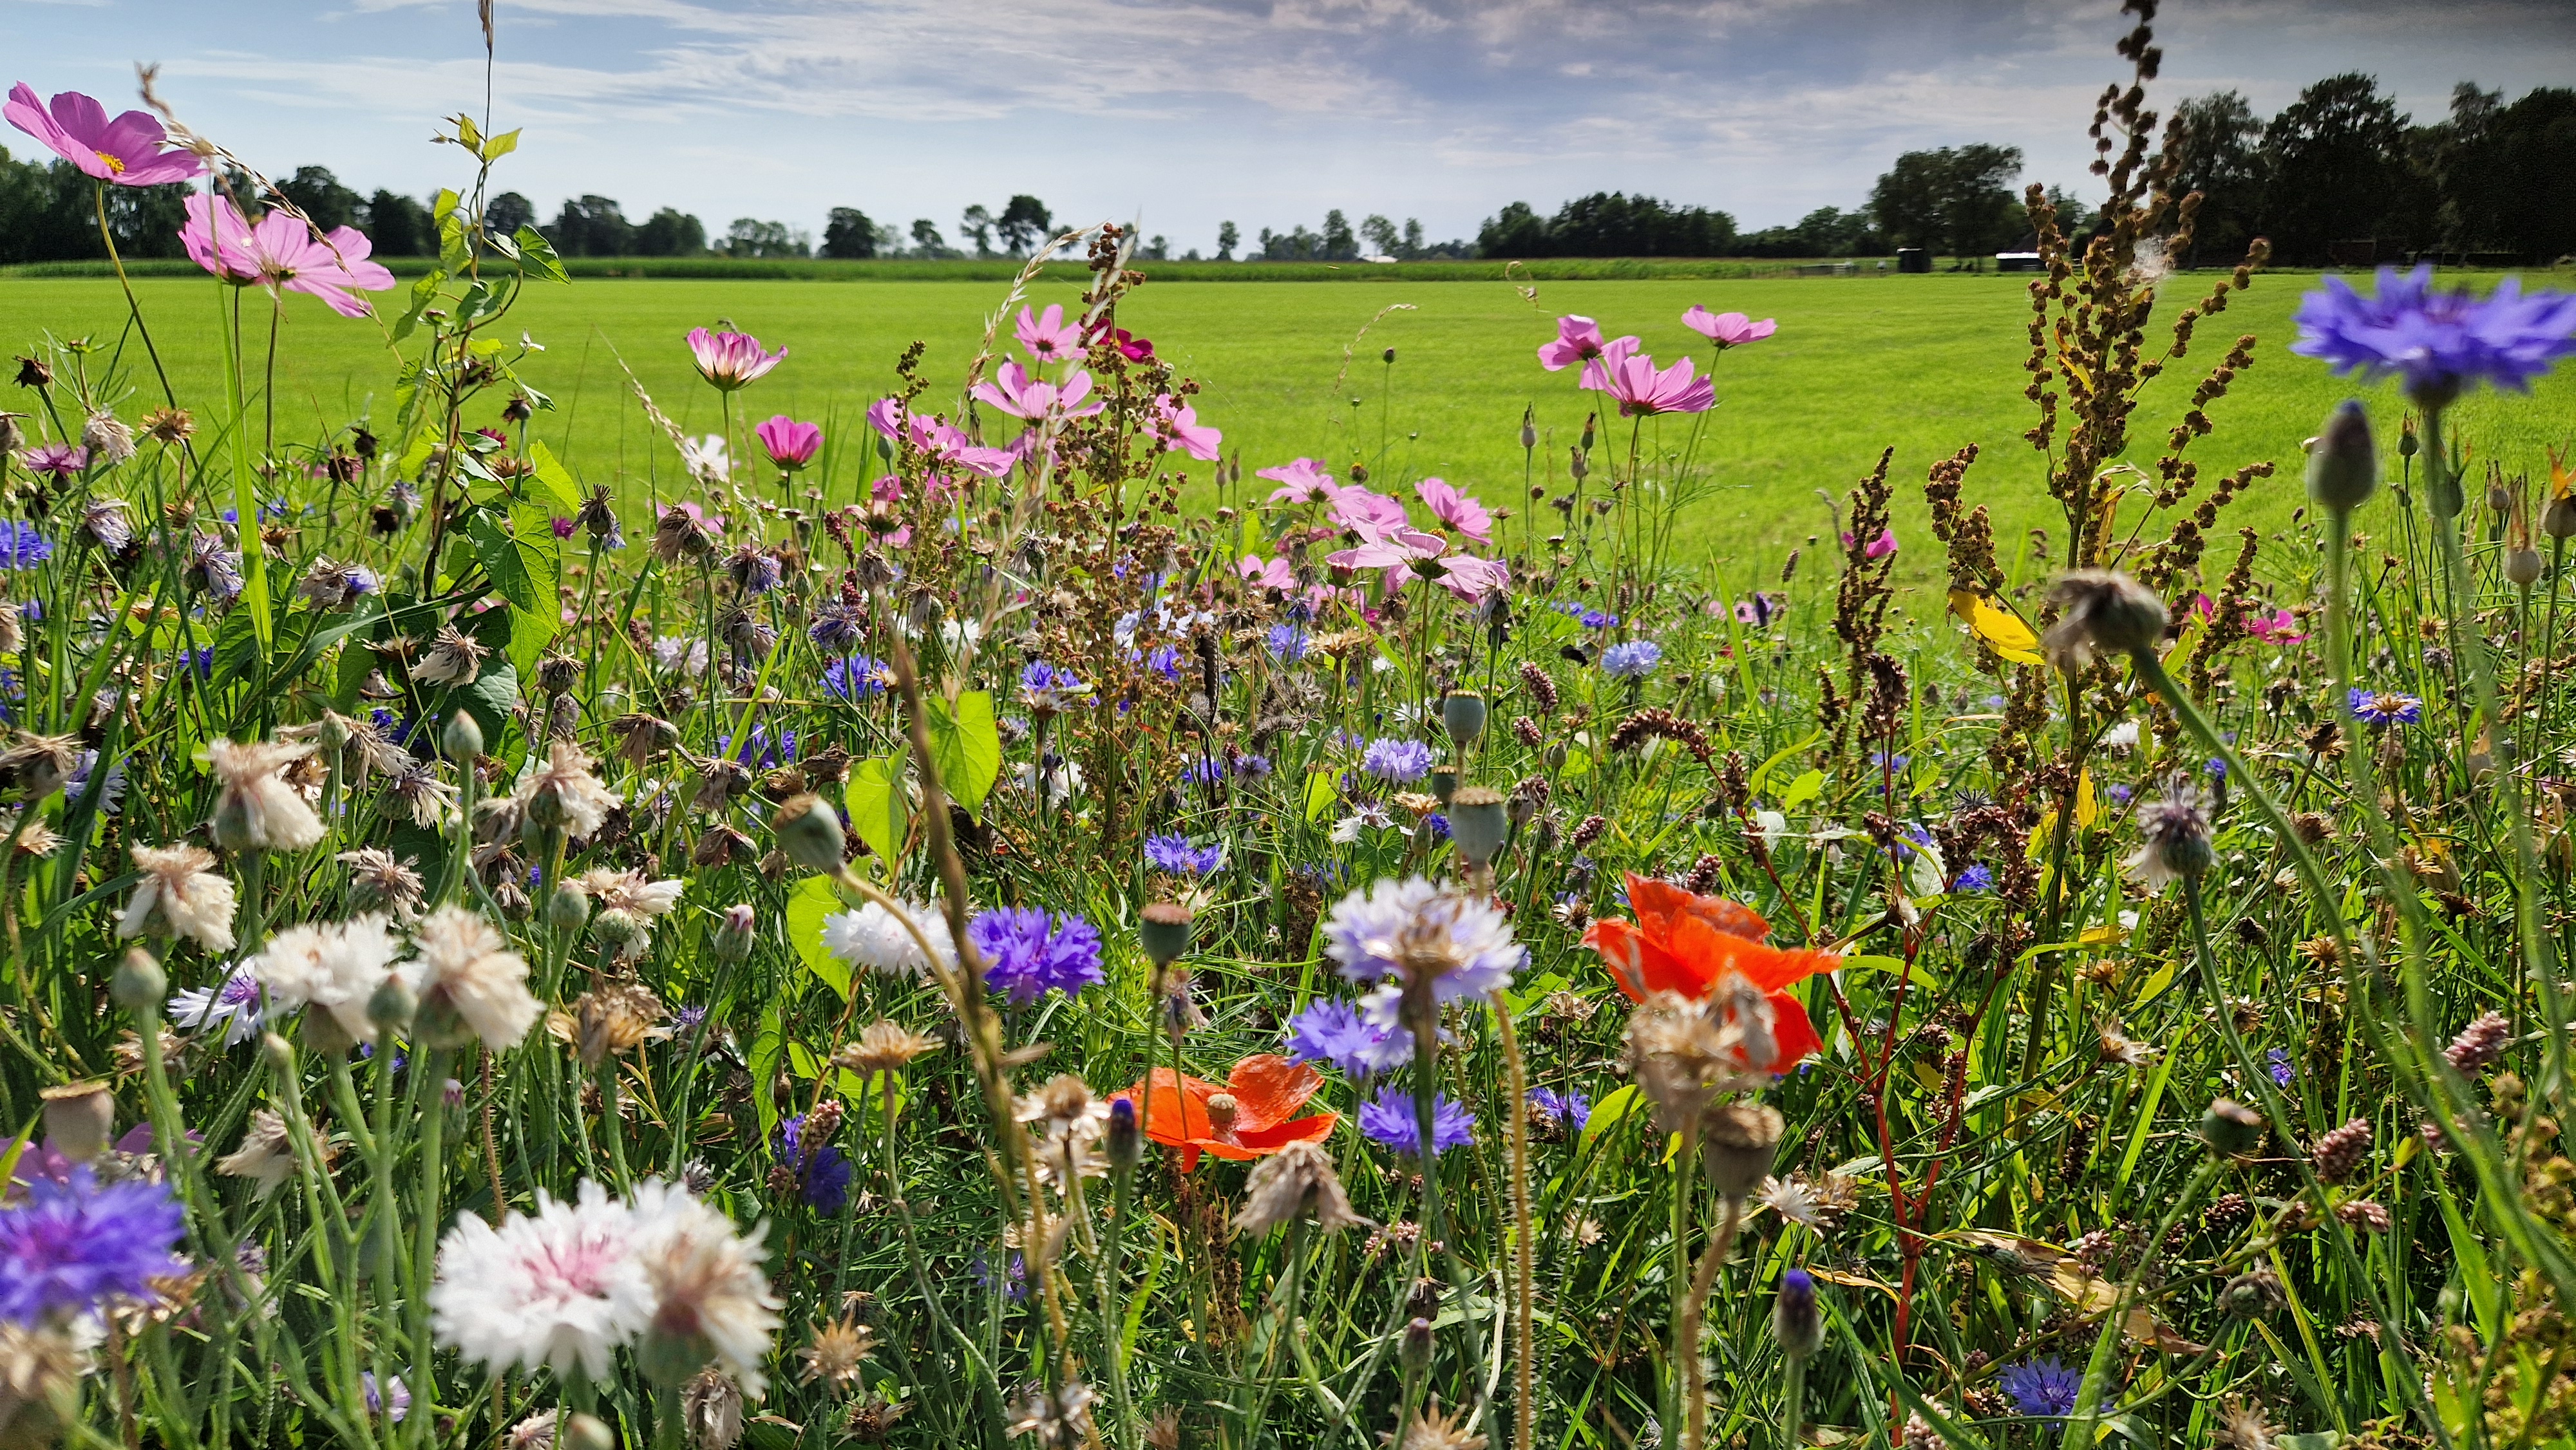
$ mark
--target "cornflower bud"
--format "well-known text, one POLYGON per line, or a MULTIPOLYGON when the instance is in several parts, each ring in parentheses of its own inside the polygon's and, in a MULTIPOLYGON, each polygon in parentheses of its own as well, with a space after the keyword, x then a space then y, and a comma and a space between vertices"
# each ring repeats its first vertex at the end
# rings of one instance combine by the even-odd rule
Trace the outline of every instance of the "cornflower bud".
POLYGON ((2242 1104, 2226 1098, 2214 1099, 2205 1111, 2199 1130, 2204 1143, 2214 1152, 2231 1157, 2240 1157, 2250 1153, 2260 1146, 2264 1136, 2265 1122, 2261 1114, 2242 1104))
POLYGON ((2366 413, 2358 400, 2347 399, 2331 414, 2309 452, 2307 477, 2310 499, 2330 511, 2348 511, 2361 505, 2375 493, 2379 481, 2375 445, 2366 413))
POLYGON ((470 712, 460 708, 453 712, 442 730, 441 746, 448 759, 462 766, 468 766, 482 754, 485 742, 481 728, 470 712))
POLYGON ((1774 1305, 1773 1324, 1775 1337, 1785 1355, 1795 1358, 1804 1358, 1815 1353, 1823 1345, 1825 1330, 1812 1275, 1802 1269, 1793 1268, 1784 1272, 1774 1305))
POLYGON ((111 981, 111 996, 119 1006, 137 1014, 158 1012, 167 996, 167 979, 161 965, 148 951, 138 947, 127 951, 111 981))
POLYGON ((837 876, 846 869, 843 852, 845 840, 841 822, 830 805, 814 794, 797 795, 781 805, 770 823, 778 844, 795 864, 819 873, 837 876))

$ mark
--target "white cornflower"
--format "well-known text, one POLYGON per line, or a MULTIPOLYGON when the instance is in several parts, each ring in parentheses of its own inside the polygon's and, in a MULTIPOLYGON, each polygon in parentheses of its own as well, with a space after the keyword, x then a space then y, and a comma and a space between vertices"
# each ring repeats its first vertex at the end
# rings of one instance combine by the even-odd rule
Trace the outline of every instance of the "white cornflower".
POLYGON ((212 871, 214 856, 205 850, 187 843, 164 847, 134 845, 129 851, 141 878, 116 929, 120 939, 140 936, 194 939, 211 950, 228 952, 235 944, 232 924, 238 904, 231 880, 212 871))
POLYGON ((271 1109, 255 1110, 238 1149, 215 1162, 216 1171, 228 1176, 254 1179, 254 1198, 265 1199, 296 1167, 290 1135, 282 1117, 271 1109))
POLYGON ((682 879, 647 881, 641 872, 600 868, 586 872, 579 880, 583 888, 603 910, 623 910, 642 917, 665 915, 676 903, 686 884, 682 879))
POLYGON ((761 1367, 780 1321, 779 1304, 763 1272, 765 1224, 755 1226, 750 1236, 738 1235, 731 1221, 680 1186, 654 1178, 637 1185, 634 1203, 638 1251, 653 1299, 645 1361, 684 1366, 683 1376, 712 1361, 732 1374, 747 1399, 758 1401, 766 1387, 761 1367))
POLYGON ((657 667, 664 672, 676 672, 691 676, 704 674, 708 666, 708 644, 704 638, 665 636, 654 640, 653 650, 657 667))
POLYGON ((210 1032, 221 1027, 227 1048, 250 1040, 259 1033, 263 1017, 259 981, 246 966, 238 967, 216 986, 183 990, 173 995, 166 1010, 174 1023, 182 1028, 210 1032))
MULTIPOLYGON (((822 928, 822 946, 834 957, 853 966, 893 975, 925 976, 931 967, 911 935, 892 913, 872 900, 854 911, 836 913, 826 918, 822 928)), ((903 902, 904 911, 939 953, 942 963, 953 968, 957 958, 949 923, 936 897, 927 902, 903 902)))
POLYGON ((528 965, 523 955, 509 949, 508 940, 479 914, 450 904, 436 909, 423 920, 417 932, 417 982, 421 1030, 426 1040, 456 1045, 476 1037, 496 1053, 518 1044, 542 1011, 527 985, 528 965))
POLYGON ((587 839, 596 834, 620 802, 618 796, 603 786, 592 772, 590 761, 578 745, 561 739, 552 743, 546 763, 530 773, 519 794, 523 820, 540 828, 559 827, 574 839, 587 839))
POLYGON ((302 851, 319 841, 324 833, 323 823, 303 797, 278 775, 282 768, 312 753, 311 743, 241 742, 219 739, 207 743, 208 756, 220 787, 210 824, 216 845, 228 851, 255 850, 302 851))
POLYGON ((599 1183, 584 1180, 573 1203, 561 1202, 538 1190, 536 1214, 511 1213, 497 1230, 475 1214, 460 1214, 440 1244, 437 1279, 428 1292, 436 1340, 488 1370, 549 1368, 561 1375, 578 1366, 595 1381, 611 1374, 616 1349, 633 1342, 654 1320, 655 1294, 640 1252, 643 1226, 630 1206, 610 1199, 599 1183))
MULTIPOLYGON (((1059 759, 1050 764, 1046 773, 1047 785, 1047 803, 1051 806, 1061 805, 1083 788, 1084 774, 1079 764, 1059 759)), ((1014 780, 1021 790, 1035 793, 1038 776, 1037 768, 1033 763, 1023 762, 1014 766, 1014 780)))
POLYGON ((475 679, 489 649, 449 623, 438 629, 427 652, 409 671, 410 679, 419 684, 463 684, 475 679))
POLYGON ((1330 839, 1337 844, 1353 844, 1359 842, 1365 831, 1391 829, 1397 824, 1394 815, 1383 805, 1370 801, 1358 807, 1353 814, 1344 817, 1337 821, 1330 832, 1330 839))
POLYGON ((310 1005, 324 1009, 353 1042, 372 1043, 378 1032, 367 1011, 369 998, 392 972, 401 947, 383 916, 366 914, 341 923, 315 923, 291 927, 274 935, 264 950, 244 963, 244 967, 268 991, 271 1004, 281 1010, 310 1005))

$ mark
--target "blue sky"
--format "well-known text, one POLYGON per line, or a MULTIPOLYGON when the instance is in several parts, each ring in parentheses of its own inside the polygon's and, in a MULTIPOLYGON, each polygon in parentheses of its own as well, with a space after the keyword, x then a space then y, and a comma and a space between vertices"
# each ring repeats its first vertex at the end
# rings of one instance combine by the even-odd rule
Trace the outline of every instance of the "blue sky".
MULTIPOLYGON (((493 121, 527 131, 500 178, 549 215, 568 194, 611 195, 636 219, 665 204, 696 212, 716 231, 746 214, 818 230, 828 207, 855 204, 883 223, 928 216, 952 236, 962 207, 1032 191, 1064 222, 1137 219, 1181 248, 1210 248, 1221 219, 1257 230, 1318 223, 1327 208, 1421 219, 1434 239, 1467 234, 1503 203, 1621 188, 1726 208, 1748 228, 1791 221, 1816 205, 1854 205, 1897 151, 1984 140, 2023 146, 2031 180, 2080 184, 2092 100, 2118 70, 2109 49, 2123 24, 2103 0, 928 0, 501 0, 493 121)), ((39 92, 82 88, 120 109, 133 102, 133 62, 161 62, 165 94, 187 120, 266 171, 323 163, 355 186, 425 192, 458 177, 460 153, 425 144, 440 114, 482 108, 485 63, 470 0, 0 0, 0 51, 39 92)), ((2164 98, 2235 86, 2268 115, 2308 81, 2344 68, 2375 72, 2419 118, 2439 114, 2463 78, 2510 92, 2566 82, 2576 23, 2570 0, 2186 0, 2166 6, 2164 98)))

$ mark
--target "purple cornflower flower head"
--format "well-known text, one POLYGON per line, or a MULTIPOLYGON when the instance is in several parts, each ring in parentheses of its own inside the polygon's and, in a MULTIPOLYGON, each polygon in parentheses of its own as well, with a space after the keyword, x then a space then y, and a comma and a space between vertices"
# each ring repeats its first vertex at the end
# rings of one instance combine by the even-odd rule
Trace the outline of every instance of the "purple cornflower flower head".
POLYGON ((726 571, 740 591, 751 594, 764 594, 778 589, 783 579, 783 565, 777 556, 749 542, 738 545, 725 562, 726 571))
POLYGON ((1024 701, 1033 713, 1048 714, 1060 713, 1076 697, 1088 692, 1089 686, 1077 676, 1042 661, 1033 661, 1023 668, 1020 681, 1024 701))
POLYGON ((2212 757, 2205 762, 2204 771, 2211 779, 2223 783, 2229 774, 2226 760, 2222 757, 2212 757))
POLYGON ((859 701, 872 698, 885 692, 887 671, 882 662, 866 655, 855 655, 833 661, 824 668, 822 679, 826 691, 835 698, 847 701, 859 701))
POLYGON ((1871 770, 1893 775, 1903 775, 1910 765, 1910 755, 1875 751, 1869 754, 1868 761, 1871 770))
POLYGON ((1614 678, 1639 679, 1653 672, 1660 663, 1663 653, 1659 644, 1648 640, 1635 640, 1612 645, 1602 653, 1600 664, 1603 671, 1614 678))
POLYGON ((681 1007, 675 1015, 675 1026, 680 1033, 694 1033, 706 1020, 708 1009, 702 1005, 691 1004, 681 1007))
POLYGON ((1429 840, 1433 844, 1449 841, 1451 835, 1451 827, 1445 813, 1433 812, 1423 817, 1423 825, 1429 832, 1429 840))
MULTIPOLYGON (((1528 959, 1527 949, 1516 942, 1504 917, 1485 899, 1448 892, 1428 879, 1383 879, 1349 894, 1335 907, 1324 926, 1326 952, 1347 979, 1364 983, 1404 975, 1429 955, 1438 958, 1436 994, 1441 1002, 1483 998, 1507 985, 1528 959)), ((1370 1020, 1386 1027, 1399 1026, 1397 992, 1382 991, 1363 1004, 1370 1020)))
POLYGON ((842 1154, 829 1143, 805 1144, 803 1138, 805 1114, 784 1119, 778 1127, 777 1161, 797 1174, 802 1199, 824 1216, 835 1216, 845 1207, 854 1171, 842 1154))
POLYGON ((1614 627, 1620 623, 1620 615, 1586 607, 1576 606, 1572 611, 1579 625, 1586 629, 1599 631, 1614 627))
POLYGON ((166 1185, 137 1179, 101 1186, 87 1166, 75 1166, 64 1183, 40 1179, 25 1185, 24 1195, 0 1213, 0 1318, 30 1325, 55 1314, 76 1315, 93 1310, 108 1296, 148 1297, 151 1279, 185 1272, 172 1250, 184 1230, 182 1209, 166 1185))
POLYGON ((2126 805, 2134 798, 2134 788, 2125 784, 2112 784, 2106 788, 2105 794, 2117 805, 2126 805))
POLYGON ((2419 723, 2423 704, 2420 698, 2395 692, 2375 692, 2355 687, 2349 691, 2348 708, 2353 717, 2366 723, 2380 727, 2419 723))
POLYGON ((1250 779, 1264 778, 1271 774, 1273 768, 1271 760, 1265 755, 1246 751, 1232 761, 1233 769, 1237 775, 1250 779))
POLYGON ((2287 1088, 2295 1079, 2295 1071, 2287 1051, 2280 1048, 2272 1048, 2267 1053, 2268 1070, 2277 1087, 2287 1088))
POLYGON ((1150 836, 1143 846, 1147 864, 1157 869, 1179 875, 1204 876, 1217 871, 1223 864, 1224 850, 1220 844, 1194 848, 1186 835, 1174 833, 1150 836))
POLYGON ((2301 333, 2291 352, 2325 361, 2334 372, 2375 380, 2398 374, 2409 397, 2426 407, 2440 407, 2481 382, 2527 394, 2532 379, 2548 371, 2558 359, 2576 352, 2576 295, 2546 291, 2523 297, 2518 278, 2507 277, 2482 302, 2465 289, 2435 292, 2430 264, 2401 275, 2391 266, 2378 270, 2375 297, 2363 297, 2341 278, 2327 276, 2321 289, 2307 294, 2295 316, 2301 333))
POLYGON ((370 1414, 388 1414, 388 1402, 390 1406, 389 1419, 397 1423, 404 1419, 412 1403, 412 1395, 401 1378, 395 1375, 387 1381, 385 1388, 389 1393, 380 1393, 377 1379, 373 1371, 362 1371, 360 1376, 364 1398, 370 1414))
POLYGON ((1403 784, 1422 780, 1428 773, 1435 759, 1430 747, 1422 742, 1397 738, 1381 738, 1370 741, 1363 752, 1361 770, 1366 774, 1391 783, 1403 784))
POLYGON ((1227 775, 1227 765, 1221 757, 1207 756, 1193 761, 1184 771, 1183 776, 1186 783, 1196 786, 1207 787, 1220 783, 1227 775))
POLYGON ((183 990, 174 994, 165 1008, 173 1022, 180 1027, 210 1033, 221 1029, 227 1048, 251 1040, 259 1031, 263 1018, 261 982, 247 969, 238 967, 216 986, 183 990))
POLYGON ((1787 606, 1786 596, 1759 591, 1736 602, 1733 607, 1734 618, 1740 623, 1755 628, 1765 628, 1784 613, 1787 606))
POLYGON ((51 543, 34 524, 12 520, 0 520, 0 568, 13 569, 31 568, 51 558, 53 551, 51 543))
POLYGON ((1534 1088, 1527 1095, 1532 1113, 1551 1121, 1562 1130, 1572 1133, 1580 1133, 1587 1123, 1591 1107, 1588 1097, 1578 1089, 1569 1089, 1562 1092, 1546 1088, 1534 1088))
POLYGON ((1368 1021, 1355 1006, 1335 1000, 1319 1000, 1291 1019, 1286 1041, 1287 1055, 1294 1059, 1332 1065, 1353 1078, 1368 1078, 1411 1061, 1413 1054, 1412 1034, 1401 1026, 1387 1027, 1368 1021))
POLYGON ((1157 646, 1147 654, 1145 661, 1149 669, 1169 682, 1178 683, 1180 679, 1179 652, 1176 646, 1165 644, 1157 646))
POLYGON ((1296 625, 1284 623, 1271 626, 1266 635, 1267 647, 1273 658, 1283 663, 1296 663, 1304 657, 1309 648, 1308 638, 1304 630, 1296 625))
MULTIPOLYGON (((1007 1296, 1013 1303, 1023 1301, 1029 1293, 1024 1259, 1020 1251, 1014 1250, 1009 1256, 1006 1274, 1001 1282, 1007 1296)), ((969 1274, 979 1288, 989 1293, 995 1286, 995 1279, 988 1260, 979 1250, 969 1264, 969 1274)))
POLYGON ((1917 822, 1904 822, 1899 827, 1894 845, 1899 860, 1911 859, 1925 851, 1937 849, 1937 841, 1928 828, 1917 822))
POLYGON ((558 540, 568 540, 579 530, 579 523, 575 518, 563 516, 553 516, 549 522, 550 529, 558 540))
POLYGON ((1101 941, 1096 930, 1079 915, 1063 914, 1053 918, 1038 908, 1002 908, 981 914, 969 926, 969 940, 987 963, 986 986, 1005 992, 1014 1003, 1031 1003, 1052 987, 1072 997, 1085 987, 1103 982, 1101 941))
POLYGON ((2083 1379, 2081 1371, 2052 1356, 2043 1356, 2002 1370, 1997 1384, 2021 1415, 2036 1418, 2061 1418, 2071 1413, 2077 1403, 2083 1379))
MULTIPOLYGON (((1409 1157, 1422 1158, 1418 1114, 1412 1093, 1390 1084, 1359 1109, 1358 1119, 1362 1135, 1409 1157)), ((1467 1109, 1443 1094, 1434 1097, 1431 1155, 1473 1143, 1475 1120, 1467 1109)))
POLYGON ((89 452, 84 446, 67 443, 53 443, 28 448, 21 454, 21 461, 31 473, 50 473, 59 480, 81 472, 88 464, 89 452))
POLYGON ((1982 864, 1972 864, 1960 873, 1955 883, 1955 889, 1964 892, 1981 892, 1993 889, 1996 877, 1990 868, 1982 864))
POLYGON ((836 600, 823 606, 808 628, 809 637, 818 649, 830 654, 839 655, 851 652, 864 636, 864 616, 844 602, 836 600))

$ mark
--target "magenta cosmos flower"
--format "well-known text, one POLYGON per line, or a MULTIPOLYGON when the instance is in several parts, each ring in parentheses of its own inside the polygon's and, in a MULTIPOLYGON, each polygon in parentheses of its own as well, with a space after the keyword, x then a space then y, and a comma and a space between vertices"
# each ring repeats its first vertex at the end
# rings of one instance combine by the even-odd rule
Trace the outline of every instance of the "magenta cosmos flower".
POLYGON ((1557 320, 1559 335, 1555 341, 1541 346, 1537 351, 1538 359, 1548 371, 1558 371, 1577 363, 1589 363, 1623 342, 1632 350, 1639 340, 1631 335, 1606 344, 1598 326, 1592 318, 1576 315, 1565 315, 1557 320))
POLYGON ((1714 386, 1708 379, 1695 377, 1694 361, 1687 357, 1658 372, 1650 356, 1634 353, 1634 339, 1622 338, 1605 345, 1601 355, 1586 364, 1581 386, 1608 394, 1618 402, 1622 416, 1632 417, 1706 411, 1715 404, 1714 386))
POLYGON ((280 209, 271 209, 255 224, 248 223, 231 199, 196 192, 184 200, 188 219, 179 233, 187 256, 211 273, 231 283, 302 292, 318 298, 344 317, 369 316, 370 304, 353 292, 391 290, 397 283, 387 268, 370 260, 372 243, 365 235, 345 225, 317 237, 309 223, 280 209))
POLYGON ((1501 563, 1452 552, 1452 543, 1445 536, 1407 527, 1384 529, 1355 525, 1363 541, 1359 546, 1327 556, 1331 565, 1352 569, 1383 568, 1388 589, 1395 591, 1416 578, 1430 580, 1471 603, 1503 588, 1508 583, 1508 569, 1501 563))
POLYGON ((783 471, 796 472, 810 464, 817 454, 823 440, 823 433, 819 425, 796 420, 786 415, 777 415, 758 425, 754 432, 771 461, 783 471))
POLYGON ((1092 377, 1078 368, 1070 373, 1061 387, 1035 378, 1015 361, 1003 361, 993 382, 977 384, 972 391, 974 397, 1011 416, 1034 422, 1051 417, 1086 417, 1100 412, 1106 404, 1096 402, 1087 407, 1079 406, 1092 390, 1092 377))
POLYGON ((88 465, 90 451, 81 445, 68 443, 51 443, 28 448, 21 456, 22 463, 32 472, 50 473, 59 480, 78 473, 88 465))
POLYGON ((1017 457, 1009 450, 977 446, 963 431, 935 418, 926 419, 909 414, 900 398, 889 396, 872 403, 866 415, 870 425, 891 443, 908 444, 923 454, 939 469, 957 466, 996 480, 1007 476, 1017 457))
POLYGON ((1331 476, 1322 461, 1300 456, 1287 464, 1256 471, 1256 477, 1276 482, 1282 485, 1270 494, 1267 501, 1274 503, 1330 503, 1341 487, 1331 476))
POLYGON ((0 110, 12 124, 41 142, 89 176, 120 186, 146 186, 187 180, 203 173, 203 160, 187 150, 170 148, 164 124, 144 111, 127 111, 111 120, 99 102, 83 93, 63 92, 52 97, 49 114, 29 85, 18 83, 0 110))
POLYGON ((1038 362, 1061 362, 1079 357, 1082 352, 1081 330, 1078 325, 1067 323, 1061 305, 1050 305, 1040 314, 1033 315, 1029 308, 1023 306, 1015 325, 1015 334, 1022 347, 1038 362))
POLYGON ((1169 395, 1158 395, 1154 404, 1158 421, 1166 440, 1166 451, 1180 451, 1199 461, 1214 461, 1220 456, 1221 432, 1212 426, 1198 424, 1194 408, 1169 395))
POLYGON ((1777 332, 1775 319, 1752 321, 1746 314, 1734 312, 1712 315, 1704 307, 1695 305, 1685 312, 1682 319, 1685 326, 1711 339, 1721 349, 1763 340, 1777 332))
POLYGON ((735 331, 714 332, 702 327, 691 330, 686 339, 700 373, 721 392, 736 391, 770 372, 788 353, 784 346, 775 353, 767 353, 757 338, 735 331))
POLYGON ((1293 567, 1285 556, 1274 557, 1266 562, 1256 555, 1246 555, 1237 562, 1238 572, 1247 583, 1256 588, 1284 590, 1294 589, 1296 582, 1293 567))
POLYGON ((1492 517, 1480 502, 1437 477, 1427 477, 1416 485, 1416 494, 1445 526, 1476 542, 1491 544, 1492 517))

